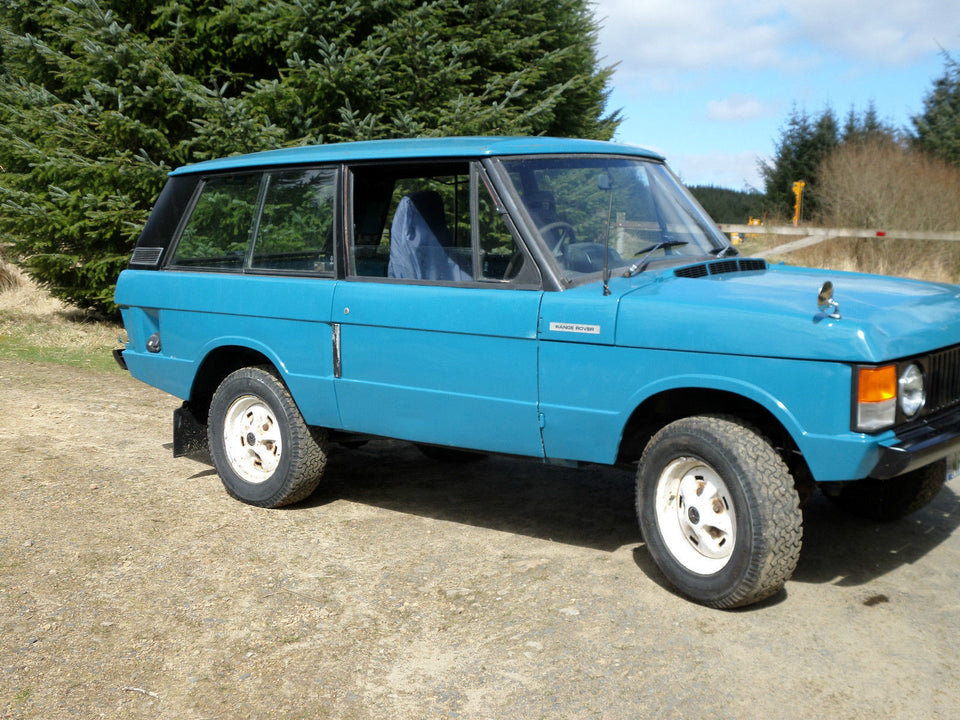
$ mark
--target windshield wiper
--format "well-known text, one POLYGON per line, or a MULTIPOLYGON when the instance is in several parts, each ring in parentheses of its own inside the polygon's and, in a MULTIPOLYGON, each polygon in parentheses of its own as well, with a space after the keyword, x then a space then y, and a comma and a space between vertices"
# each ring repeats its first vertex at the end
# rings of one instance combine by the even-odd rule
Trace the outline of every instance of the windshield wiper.
POLYGON ((734 255, 738 255, 739 253, 733 245, 734 244, 728 244, 720 248, 716 248, 710 251, 710 254, 716 255, 717 258, 721 258, 730 253, 734 255))
POLYGON ((670 248, 689 244, 688 241, 672 240, 663 240, 637 252, 634 257, 644 254, 641 259, 631 265, 625 272, 623 277, 627 278, 644 271, 649 263, 648 259, 651 254, 659 249, 670 248))

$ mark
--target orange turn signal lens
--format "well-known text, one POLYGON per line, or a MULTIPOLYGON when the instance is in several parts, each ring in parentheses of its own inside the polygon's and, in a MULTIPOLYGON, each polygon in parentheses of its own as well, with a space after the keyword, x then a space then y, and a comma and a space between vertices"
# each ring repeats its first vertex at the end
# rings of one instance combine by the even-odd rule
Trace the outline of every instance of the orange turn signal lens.
POLYGON ((858 403, 875 403, 887 401, 895 398, 897 393, 897 376, 895 364, 876 368, 859 368, 858 397, 858 403))

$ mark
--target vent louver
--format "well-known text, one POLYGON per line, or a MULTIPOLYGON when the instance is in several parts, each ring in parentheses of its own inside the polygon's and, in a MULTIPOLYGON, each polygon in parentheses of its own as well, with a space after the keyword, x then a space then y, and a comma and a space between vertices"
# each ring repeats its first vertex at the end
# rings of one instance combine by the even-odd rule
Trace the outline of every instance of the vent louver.
POLYGON ((720 260, 679 268, 674 271, 675 277, 694 278, 700 278, 709 276, 739 272, 759 271, 767 269, 766 261, 762 259, 750 258, 736 259, 720 260))
POLYGON ((156 265, 159 263, 164 247, 139 247, 134 250, 129 264, 134 265, 156 265))

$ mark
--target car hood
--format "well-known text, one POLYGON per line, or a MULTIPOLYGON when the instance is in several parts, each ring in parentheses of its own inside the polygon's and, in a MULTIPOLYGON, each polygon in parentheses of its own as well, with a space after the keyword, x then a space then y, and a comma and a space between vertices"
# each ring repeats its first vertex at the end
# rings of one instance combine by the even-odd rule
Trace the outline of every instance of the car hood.
POLYGON ((677 268, 644 274, 615 283, 621 294, 615 341, 617 345, 742 355, 859 362, 878 362, 907 357, 960 342, 960 287, 864 274, 770 265, 766 269, 708 274, 702 277, 679 277, 677 268), (832 280, 840 319, 831 318, 817 308, 817 294, 826 280, 832 280), (621 283, 631 283, 629 290, 621 283))

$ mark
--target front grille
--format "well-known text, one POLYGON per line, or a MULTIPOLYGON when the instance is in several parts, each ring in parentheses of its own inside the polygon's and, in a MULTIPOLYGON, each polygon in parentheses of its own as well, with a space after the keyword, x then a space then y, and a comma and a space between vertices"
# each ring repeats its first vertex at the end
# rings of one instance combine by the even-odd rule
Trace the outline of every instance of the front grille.
POLYGON ((936 412, 960 403, 960 346, 956 346, 932 354, 926 358, 928 383, 926 408, 928 413, 936 412))

